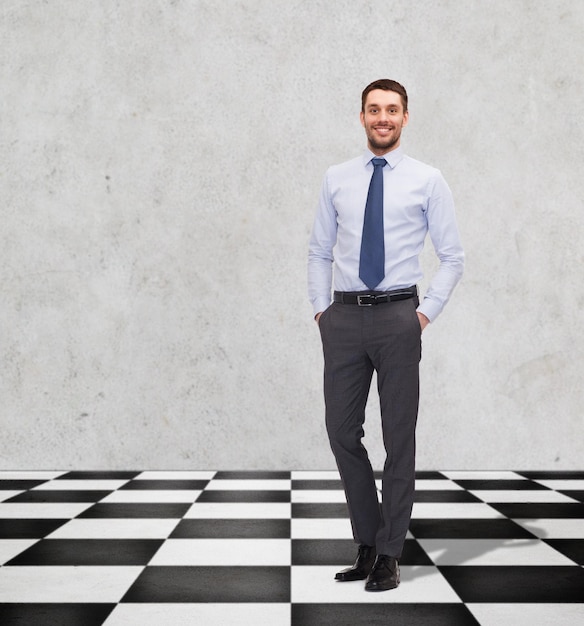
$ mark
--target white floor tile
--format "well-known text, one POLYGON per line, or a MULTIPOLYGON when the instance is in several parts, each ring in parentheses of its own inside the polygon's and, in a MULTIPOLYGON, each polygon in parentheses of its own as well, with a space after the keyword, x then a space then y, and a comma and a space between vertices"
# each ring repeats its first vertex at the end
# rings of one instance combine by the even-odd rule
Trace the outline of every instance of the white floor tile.
POLYGON ((47 539, 165 539, 170 535, 177 525, 179 520, 173 519, 152 519, 148 518, 120 519, 73 519, 47 536, 47 539))
POLYGON ((514 522, 525 528, 539 538, 553 539, 551 538, 564 539, 583 539, 584 520, 575 518, 576 519, 513 519, 514 522))
POLYGON ((75 491, 81 491, 102 490, 104 491, 117 489, 130 481, 126 480, 96 480, 90 479, 70 480, 65 479, 61 480, 54 480, 35 487, 34 490, 75 491))
POLYGON ((545 604, 541 603, 527 604, 518 604, 508 603, 502 604, 488 603, 480 604, 466 604, 468 608, 482 626, 502 626, 509 623, 515 626, 574 626, 584 623, 584 604, 545 604))
POLYGON ((67 519, 74 518, 93 505, 92 503, 0 503, 0 519, 5 518, 16 519, 20 518, 25 519, 67 519))
POLYGON ((203 491, 191 490, 150 490, 123 490, 115 491, 103 498, 99 503, 194 503, 203 491))
POLYGON ((346 497, 344 491, 340 490, 296 490, 292 492, 291 498, 293 503, 346 503, 346 497))
POLYGON ((520 539, 496 539, 492 540, 480 539, 418 539, 419 543, 428 554, 434 563, 439 566, 456 565, 498 565, 521 566, 574 565, 572 561, 546 544, 538 540, 520 539))
POLYGON ((39 540, 36 539, 0 539, 0 566, 4 564, 19 554, 33 545, 39 540))
POLYGON ((550 489, 561 490, 584 490, 584 480, 537 480, 538 483, 550 489))
MULTIPOLYGON (((301 519, 291 519, 291 539, 353 539, 352 528, 349 519, 339 519, 301 518, 301 519)), ((408 539, 414 538, 408 530, 406 537, 408 539)))
POLYGON ((460 599, 436 568, 432 566, 401 566, 401 583, 399 588, 382 593, 365 592, 364 581, 347 582, 341 583, 334 580, 335 573, 340 569, 336 566, 293 566, 291 576, 292 602, 305 603, 404 603, 451 602, 460 603, 460 599))
POLYGON ((563 503, 576 502, 575 500, 567 496, 551 490, 506 490, 502 491, 492 490, 472 490, 471 493, 485 502, 498 503, 523 503, 527 502, 540 503, 563 503))
POLYGON ((134 480, 211 480, 216 475, 217 471, 144 471, 134 478, 134 480))
POLYGON ((505 517, 487 504, 483 503, 433 503, 415 502, 413 506, 412 518, 417 519, 445 518, 450 519, 500 519, 505 517))
POLYGON ((337 470, 311 471, 292 471, 291 476, 293 480, 340 480, 340 476, 337 470))
POLYGON ((118 602, 127 590, 144 568, 131 566, 97 567, 81 566, 77 567, 59 566, 45 566, 41 567, 25 566, 13 566, 0 568, 0 602, 19 603, 55 602, 57 598, 59 603, 118 602))
POLYGON ((22 493, 24 493, 24 491, 16 491, 0 490, 0 502, 3 502, 22 493))
POLYGON ((349 519, 291 519, 291 537, 294 539, 353 539, 352 530, 349 519))
POLYGON ((291 541, 286 539, 223 539, 170 539, 165 542, 151 560, 149 564, 159 566, 169 565, 190 566, 246 566, 291 565, 291 541))
POLYGON ((283 490, 288 492, 291 488, 291 481, 286 479, 282 480, 277 479, 271 480, 248 480, 244 479, 240 480, 225 480, 215 479, 210 482, 204 490, 208 491, 252 490, 273 491, 283 490))
POLYGON ((248 603, 244 604, 233 603, 223 604, 183 604, 165 603, 161 604, 119 604, 104 623, 104 626, 159 626, 164 623, 174 626, 191 626, 195 625, 206 626, 248 626, 252 624, 256 626, 285 626, 290 624, 291 612, 290 605, 277 603, 267 604, 248 603))
POLYGON ((461 486, 449 480, 443 480, 439 479, 433 480, 420 479, 415 481, 415 489, 418 491, 460 491, 464 489, 461 486))
POLYGON ((199 503, 195 502, 183 518, 188 519, 287 519, 291 517, 291 507, 290 503, 199 503))
POLYGON ((494 470, 478 471, 456 470, 452 470, 450 471, 441 471, 442 474, 453 480, 529 480, 513 471, 504 471, 494 470))

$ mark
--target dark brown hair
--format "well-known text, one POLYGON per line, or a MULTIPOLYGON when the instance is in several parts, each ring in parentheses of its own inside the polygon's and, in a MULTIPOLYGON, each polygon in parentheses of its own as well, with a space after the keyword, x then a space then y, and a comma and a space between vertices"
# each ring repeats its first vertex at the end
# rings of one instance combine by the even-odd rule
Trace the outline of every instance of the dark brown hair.
POLYGON ((364 113, 367 95, 373 90, 380 89, 388 91, 392 91, 398 93, 401 97, 404 113, 408 111, 408 98, 406 90, 401 84, 393 80, 387 79, 379 79, 369 84, 362 92, 362 110, 364 113))

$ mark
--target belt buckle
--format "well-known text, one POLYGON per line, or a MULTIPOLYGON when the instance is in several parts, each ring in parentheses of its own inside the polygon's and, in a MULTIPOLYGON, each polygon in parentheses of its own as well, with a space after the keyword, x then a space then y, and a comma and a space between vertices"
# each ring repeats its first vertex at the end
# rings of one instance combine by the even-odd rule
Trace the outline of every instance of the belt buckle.
POLYGON ((357 295, 357 302, 358 306, 373 306, 375 303, 375 296, 373 295, 368 294, 364 295, 357 295), (368 302, 364 302, 366 301, 362 300, 367 298, 371 300, 368 302))

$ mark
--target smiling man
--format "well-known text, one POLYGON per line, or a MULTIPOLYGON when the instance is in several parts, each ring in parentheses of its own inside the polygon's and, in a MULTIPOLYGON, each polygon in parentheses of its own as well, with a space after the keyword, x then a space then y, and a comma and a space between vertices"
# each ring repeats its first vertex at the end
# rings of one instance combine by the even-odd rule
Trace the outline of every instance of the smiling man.
POLYGON ((415 430, 418 410, 421 333, 440 314, 463 273, 464 256, 459 238, 451 192, 439 170, 406 156, 400 146, 402 130, 409 122, 408 99, 405 88, 394 80, 382 79, 369 84, 362 93, 361 122, 365 130, 368 150, 360 157, 328 169, 322 187, 309 247, 308 291, 322 339, 324 358, 324 389, 327 432, 344 487, 354 538, 359 550, 354 565, 335 574, 339 582, 364 580, 367 591, 381 591, 396 588, 400 581, 399 563, 412 511, 415 482, 415 430), (366 404, 374 370, 377 376, 384 446, 387 454, 382 476, 382 501, 380 506, 373 471, 362 441, 366 404), (420 304, 417 283, 423 278, 418 257, 429 233, 440 264, 420 304))

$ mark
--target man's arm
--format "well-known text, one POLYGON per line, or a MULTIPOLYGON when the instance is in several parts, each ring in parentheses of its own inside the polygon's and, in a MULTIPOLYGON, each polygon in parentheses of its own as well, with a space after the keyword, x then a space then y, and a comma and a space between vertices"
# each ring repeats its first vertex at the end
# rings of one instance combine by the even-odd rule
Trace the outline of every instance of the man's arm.
POLYGON ((434 321, 441 312, 448 301, 455 287, 462 277, 464 266, 464 254, 460 240, 456 219, 453 199, 450 189, 441 174, 438 171, 430 193, 426 214, 429 232, 435 251, 440 263, 438 270, 432 279, 422 302, 418 308, 418 313, 424 316, 430 322, 434 321))
POLYGON ((321 189, 317 211, 310 240, 308 259, 308 293, 316 321, 320 318, 320 314, 329 306, 331 301, 332 279, 333 249, 336 243, 337 231, 337 225, 336 212, 330 198, 328 187, 327 176, 325 176, 321 189))

